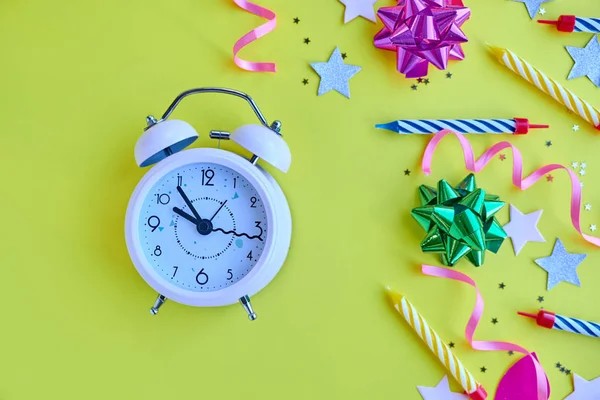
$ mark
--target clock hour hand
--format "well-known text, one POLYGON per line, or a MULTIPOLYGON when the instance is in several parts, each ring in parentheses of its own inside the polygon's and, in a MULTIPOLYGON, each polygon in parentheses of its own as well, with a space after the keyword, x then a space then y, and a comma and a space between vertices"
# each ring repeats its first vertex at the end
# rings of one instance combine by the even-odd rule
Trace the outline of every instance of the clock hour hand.
POLYGON ((195 225, 198 225, 198 220, 193 217, 184 211, 177 207, 174 207, 173 210, 174 212, 182 217, 187 220, 191 222, 195 225))
POLYGON ((230 231, 225 231, 224 229, 220 228, 214 228, 213 227, 212 232, 217 232, 217 231, 221 232, 225 234, 232 234, 238 237, 246 237, 249 239, 258 239, 263 242, 262 235, 262 231, 261 229, 261 234, 253 236, 251 236, 246 233, 238 233, 232 230, 230 231))
POLYGON ((180 186, 177 186, 177 190, 183 199, 184 201, 190 209, 194 216, 197 221, 201 220, 200 216, 187 196, 183 190, 180 186))

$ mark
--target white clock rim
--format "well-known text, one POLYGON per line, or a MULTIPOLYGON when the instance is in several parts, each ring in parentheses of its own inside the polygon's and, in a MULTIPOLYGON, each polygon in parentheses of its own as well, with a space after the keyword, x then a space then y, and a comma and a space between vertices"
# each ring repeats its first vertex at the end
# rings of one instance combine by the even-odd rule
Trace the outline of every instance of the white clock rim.
POLYGON ((126 214, 125 233, 127 247, 131 258, 136 269, 149 286, 169 299, 185 305, 203 307, 231 305, 237 302, 239 298, 245 295, 253 295, 262 289, 270 280, 265 281, 261 276, 265 265, 269 265, 274 252, 274 241, 277 237, 279 228, 275 221, 275 214, 274 205, 276 200, 268 189, 271 184, 261 170, 244 158, 238 155, 225 150, 210 148, 197 148, 183 151, 172 155, 162 160, 154 166, 145 174, 136 187, 130 199, 126 214), (183 166, 196 163, 212 163, 232 169, 244 177, 257 191, 263 203, 267 220, 268 234, 264 249, 258 262, 246 276, 225 289, 208 292, 191 292, 170 283, 156 272, 145 257, 139 237, 138 226, 142 206, 146 197, 156 182, 170 172, 183 166))

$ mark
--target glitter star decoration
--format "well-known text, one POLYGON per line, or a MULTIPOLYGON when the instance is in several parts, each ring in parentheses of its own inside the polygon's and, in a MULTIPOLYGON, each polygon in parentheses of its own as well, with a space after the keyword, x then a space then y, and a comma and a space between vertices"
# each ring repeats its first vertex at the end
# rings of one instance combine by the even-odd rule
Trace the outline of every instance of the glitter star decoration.
POLYGON ((533 19, 543 3, 550 1, 548 0, 512 0, 516 2, 524 3, 531 19, 533 19))
POLYGON ((565 281, 580 287, 581 285, 579 278, 577 274, 576 269, 587 256, 586 254, 572 254, 567 252, 561 240, 557 238, 556 242, 551 255, 547 257, 536 259, 535 263, 548 272, 547 290, 550 290, 559 283, 565 281))
POLYGON ((345 7, 344 23, 347 23, 360 16, 373 22, 377 22, 376 21, 374 6, 377 0, 339 0, 345 7))
POLYGON ((597 228, 596 224, 591 224, 590 227, 590 231, 594 232, 595 230, 596 232, 597 228))
POLYGON ((513 205, 511 203, 510 208, 510 222, 503 227, 508 237, 511 238, 515 255, 518 255, 527 242, 545 242, 544 238, 537 227, 537 225, 542 214, 543 210, 539 210, 528 214, 524 214, 513 205))
POLYGON ((544 8, 540 8, 539 10, 539 14, 541 15, 545 15, 546 13, 546 9, 544 8))
POLYGON ((437 385, 436 387, 429 387, 417 386, 417 390, 418 390, 423 400, 468 400, 469 398, 467 395, 450 391, 449 381, 447 375, 442 378, 442 379, 437 385))
POLYGON ((573 131, 579 131, 580 127, 579 125, 575 124, 572 128, 573 131))
POLYGON ((587 205, 586 203, 584 207, 586 211, 590 211, 592 207, 591 204, 588 203, 587 205))
POLYGON ((351 78, 361 70, 361 67, 345 64, 342 58, 340 50, 336 47, 329 59, 327 63, 311 63, 311 66, 317 73, 321 77, 318 91, 318 95, 320 96, 332 90, 334 90, 350 99, 349 79, 351 78))
POLYGON ((584 48, 580 48, 571 46, 566 46, 567 51, 573 59, 575 63, 567 79, 571 79, 586 76, 593 82, 595 86, 600 87, 600 43, 597 36, 593 36, 584 48))
POLYGON ((590 400, 599 398, 600 390, 600 377, 594 379, 590 381, 588 381, 576 374, 573 374, 573 381, 574 391, 568 396, 563 400, 590 400))

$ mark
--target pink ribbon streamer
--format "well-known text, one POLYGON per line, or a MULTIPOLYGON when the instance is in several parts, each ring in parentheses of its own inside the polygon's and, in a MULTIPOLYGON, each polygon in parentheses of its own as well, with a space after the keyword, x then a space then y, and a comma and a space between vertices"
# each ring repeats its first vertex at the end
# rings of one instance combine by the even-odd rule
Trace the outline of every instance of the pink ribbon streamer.
POLYGON ((251 62, 240 58, 236 55, 240 50, 252 42, 274 30, 276 26, 276 15, 274 12, 245 0, 233 0, 235 4, 246 11, 268 20, 268 22, 252 30, 236 41, 233 47, 233 52, 234 62, 241 68, 248 71, 259 72, 276 72, 276 67, 275 63, 265 62, 251 62))
POLYGON ((435 135, 428 144, 423 155, 422 170, 426 175, 430 175, 432 159, 435 151, 438 145, 443 138, 448 135, 455 135, 458 139, 463 149, 465 165, 468 170, 474 172, 479 172, 501 151, 508 148, 512 149, 513 155, 513 164, 512 181, 515 186, 522 190, 525 190, 534 184, 548 173, 560 169, 564 170, 568 173, 571 180, 571 200, 570 211, 572 224, 585 240, 597 246, 600 246, 600 238, 583 233, 580 226, 581 198, 581 184, 576 174, 565 166, 558 164, 551 164, 543 166, 534 171, 528 176, 523 179, 523 166, 521 154, 517 148, 508 142, 499 142, 488 149, 475 161, 474 153, 469 141, 464 135, 448 130, 442 130, 435 135))
POLYGON ((531 357, 535 370, 538 400, 547 400, 549 397, 549 388, 546 373, 535 356, 524 348, 518 345, 506 342, 494 341, 477 341, 472 339, 483 314, 484 306, 483 299, 475 282, 468 276, 455 270, 427 265, 422 265, 422 272, 426 275, 454 280, 469 284, 476 289, 476 302, 473 310, 465 329, 465 337, 473 349, 485 351, 515 351, 531 357))

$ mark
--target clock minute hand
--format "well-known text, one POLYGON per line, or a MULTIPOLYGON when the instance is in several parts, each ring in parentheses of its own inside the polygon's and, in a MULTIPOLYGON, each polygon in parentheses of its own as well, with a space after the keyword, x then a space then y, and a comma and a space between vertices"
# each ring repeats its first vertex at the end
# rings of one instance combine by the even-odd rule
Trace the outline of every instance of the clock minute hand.
POLYGON ((197 221, 199 221, 202 219, 196 210, 187 196, 183 190, 180 186, 177 186, 177 190, 183 199, 184 201, 190 209, 197 221))

